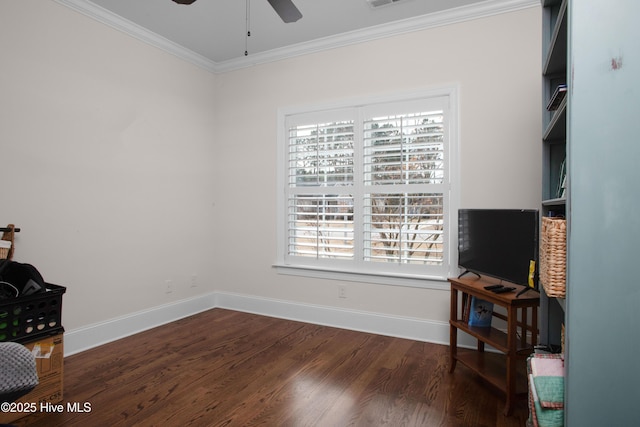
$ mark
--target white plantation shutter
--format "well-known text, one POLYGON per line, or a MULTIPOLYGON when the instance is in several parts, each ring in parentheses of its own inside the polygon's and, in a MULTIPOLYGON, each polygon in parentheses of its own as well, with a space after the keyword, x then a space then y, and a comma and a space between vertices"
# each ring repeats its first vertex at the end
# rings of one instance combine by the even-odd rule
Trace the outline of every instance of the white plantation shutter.
POLYGON ((289 129, 288 138, 288 177, 289 187, 287 228, 289 234, 287 247, 288 255, 315 258, 354 259, 353 202, 354 166, 354 124, 352 120, 325 123, 295 126, 289 129))
POLYGON ((444 144, 443 111, 435 111, 396 116, 378 117, 366 121, 364 127, 364 154, 365 184, 371 185, 408 184, 442 184, 444 180, 444 144))
POLYGON ((283 264, 367 274, 410 274, 443 277, 448 273, 450 253, 449 230, 449 145, 449 96, 439 96, 329 110, 304 112, 287 115, 284 120, 284 191, 285 199, 282 242, 283 264))
POLYGON ((353 196, 349 195, 340 196, 335 195, 298 194, 290 197, 288 223, 289 234, 288 251, 289 255, 318 258, 353 259, 354 254, 353 205, 353 196))
POLYGON ((364 124, 363 149, 364 153, 364 239, 364 257, 365 261, 434 265, 442 265, 444 261, 444 243, 443 239, 444 221, 444 184, 445 179, 444 114, 443 110, 424 111, 418 110, 409 113, 377 116, 366 120, 364 124), (428 188, 431 193, 423 193, 428 188))
POLYGON ((289 129, 288 143, 289 147, 289 183, 291 187, 353 185, 354 176, 353 172, 354 164, 354 126, 353 121, 342 121, 337 122, 298 126, 289 129))
POLYGON ((442 265, 444 254, 443 227, 443 195, 438 193, 375 193, 365 195, 365 206, 364 227, 366 231, 364 235, 364 257, 365 261, 434 265, 442 265))

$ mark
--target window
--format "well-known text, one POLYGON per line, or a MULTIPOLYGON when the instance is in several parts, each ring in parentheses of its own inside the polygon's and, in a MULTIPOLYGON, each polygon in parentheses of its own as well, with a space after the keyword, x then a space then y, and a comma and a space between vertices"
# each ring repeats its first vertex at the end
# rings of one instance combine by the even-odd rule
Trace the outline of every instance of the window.
POLYGON ((439 91, 367 103, 362 102, 317 108, 280 111, 279 164, 281 199, 279 203, 279 266, 306 270, 337 272, 369 276, 443 279, 447 277, 453 257, 451 232, 455 227, 452 211, 451 176, 456 167, 455 116, 455 89, 439 91))

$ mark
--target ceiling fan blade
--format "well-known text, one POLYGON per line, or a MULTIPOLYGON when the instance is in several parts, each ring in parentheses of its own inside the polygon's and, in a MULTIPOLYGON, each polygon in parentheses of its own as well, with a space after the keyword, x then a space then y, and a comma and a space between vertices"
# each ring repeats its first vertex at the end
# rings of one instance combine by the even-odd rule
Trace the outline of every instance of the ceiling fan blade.
POLYGON ((175 3, 180 4, 184 4, 189 5, 195 2, 197 0, 173 0, 175 3))
POLYGON ((293 3, 292 0, 267 0, 273 8, 285 23, 290 23, 298 21, 302 16, 301 12, 297 8, 293 3))

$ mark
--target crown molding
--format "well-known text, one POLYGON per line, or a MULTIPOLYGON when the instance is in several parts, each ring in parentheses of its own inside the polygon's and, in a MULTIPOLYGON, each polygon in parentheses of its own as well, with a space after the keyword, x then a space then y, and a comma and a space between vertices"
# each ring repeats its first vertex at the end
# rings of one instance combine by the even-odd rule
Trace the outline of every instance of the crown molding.
POLYGON ((408 33, 467 21, 540 6, 539 0, 488 0, 484 2, 443 11, 398 21, 318 39, 268 51, 252 54, 246 57, 216 63, 216 73, 222 73, 257 65, 347 46, 408 33))
POLYGON ((540 6, 540 0, 490 0, 417 17, 340 34, 254 54, 248 56, 226 61, 216 62, 202 56, 109 11, 87 0, 53 0, 59 3, 120 31, 215 74, 228 72, 253 66, 346 46, 403 34, 467 21, 540 6))

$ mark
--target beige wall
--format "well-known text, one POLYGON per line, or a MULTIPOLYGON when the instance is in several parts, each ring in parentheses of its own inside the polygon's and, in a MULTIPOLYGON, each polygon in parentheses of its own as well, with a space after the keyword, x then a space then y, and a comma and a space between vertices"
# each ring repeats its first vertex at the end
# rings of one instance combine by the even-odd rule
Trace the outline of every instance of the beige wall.
POLYGON ((0 223, 14 222, 22 228, 15 258, 36 265, 48 281, 68 286, 64 301, 64 321, 67 331, 214 290, 273 299, 446 322, 448 314, 448 291, 346 282, 348 299, 337 299, 338 282, 279 275, 272 266, 276 260, 276 120, 278 108, 455 84, 460 90, 461 207, 538 207, 540 175, 540 9, 534 8, 312 54, 217 75, 213 75, 50 1, 32 2, 3 2, 0 6, 0 51, 4 60, 0 80, 0 171, 5 178, 0 189, 0 223), (167 279, 174 281, 174 292, 165 294, 167 279), (197 274, 197 288, 190 287, 192 274, 197 274), (256 206, 266 207, 257 218, 256 206))
POLYGON ((222 160, 215 170, 222 182, 234 176, 234 186, 216 188, 216 221, 224 246, 217 248, 217 259, 226 260, 215 283, 216 289, 279 299, 395 315, 444 321, 448 319, 449 291, 349 282, 340 282, 279 275, 271 266, 276 262, 276 187, 276 111, 281 107, 329 102, 349 98, 457 84, 460 94, 461 207, 491 207, 538 208, 540 195, 540 38, 540 9, 531 9, 332 50, 224 74, 218 77, 216 91, 220 121, 218 154, 222 160), (260 222, 252 216, 256 206, 268 206, 260 222), (337 284, 347 285, 347 299, 338 299, 337 284), (237 169, 254 171, 249 175, 233 174, 237 169), (241 190, 252 191, 254 196, 247 198, 241 190), (256 124, 246 127, 247 116, 256 124), (225 206, 239 207, 239 213, 225 206))
POLYGON ((215 76, 51 1, 3 2, 0 6, 0 54, 3 60, 0 75, 0 165, 4 179, 0 188, 0 223, 14 222, 23 229, 18 235, 15 260, 35 264, 47 281, 65 286, 63 321, 66 331, 211 290, 214 272, 212 259, 214 225, 211 220, 211 197, 215 187, 213 177, 215 157, 215 76), (191 274, 198 273, 201 287, 177 286, 188 282, 191 274), (165 294, 165 279, 174 280, 175 290, 172 294, 165 294))

